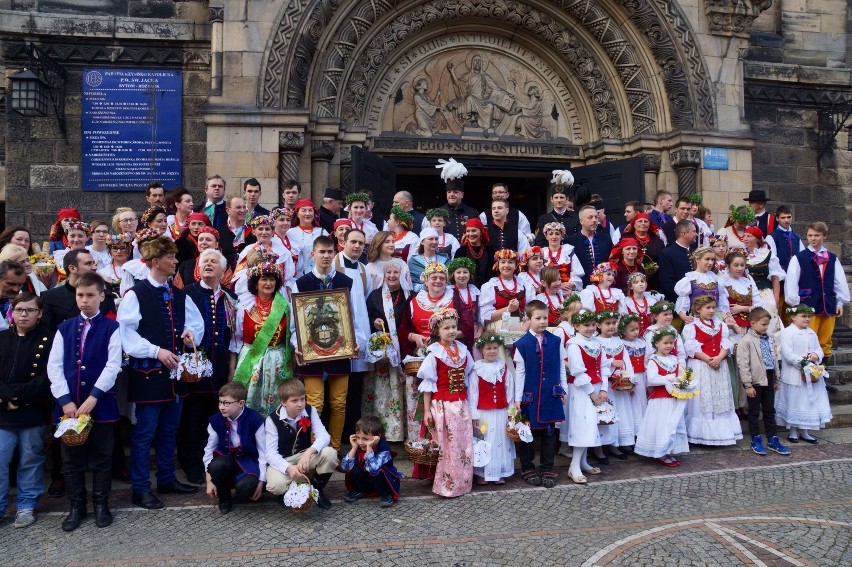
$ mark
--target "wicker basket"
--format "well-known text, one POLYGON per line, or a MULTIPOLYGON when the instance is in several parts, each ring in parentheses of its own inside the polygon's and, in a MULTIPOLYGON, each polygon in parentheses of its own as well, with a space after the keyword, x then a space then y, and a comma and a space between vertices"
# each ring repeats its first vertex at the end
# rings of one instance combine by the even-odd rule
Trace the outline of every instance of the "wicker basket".
MULTIPOLYGON (((201 381, 203 377, 201 374, 194 374, 188 371, 184 368, 181 374, 181 380, 187 383, 197 383, 201 381)), ((193 359, 197 364, 198 358, 198 354, 196 346, 193 343, 193 359)))
POLYGON ((809 381, 812 383, 816 383, 820 380, 821 376, 815 376, 810 372, 801 371, 802 379, 805 382, 809 381))
POLYGON ((65 445, 71 447, 83 445, 87 442, 89 434, 92 428, 90 424, 89 426, 85 427, 82 432, 78 433, 70 430, 62 434, 60 438, 65 445))
POLYGON ((518 431, 512 427, 507 426, 506 431, 507 435, 512 441, 517 443, 522 441, 521 440, 521 439, 518 431))
POLYGON ((635 385, 627 378, 617 378, 611 380, 611 385, 612 389, 620 391, 631 391, 635 389, 635 385))
POLYGON ((424 360, 420 359, 421 360, 412 360, 408 362, 404 363, 403 367, 405 375, 412 376, 416 376, 424 360))
POLYGON ((301 513, 303 513, 307 511, 311 506, 313 502, 313 498, 309 497, 305 502, 305 503, 300 506, 296 508, 291 508, 294 512, 301 513))
POLYGON ((404 448, 410 461, 416 464, 431 466, 435 466, 440 458, 440 449, 438 445, 432 441, 428 444, 420 447, 411 445, 409 441, 405 441, 404 448))

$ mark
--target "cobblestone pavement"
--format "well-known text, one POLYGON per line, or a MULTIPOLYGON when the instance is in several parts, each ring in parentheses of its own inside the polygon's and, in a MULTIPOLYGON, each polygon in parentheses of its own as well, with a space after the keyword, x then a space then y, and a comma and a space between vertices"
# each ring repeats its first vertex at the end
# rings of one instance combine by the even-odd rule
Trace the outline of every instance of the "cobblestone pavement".
MULTIPOLYGON (((816 461, 745 461, 751 466, 615 480, 596 480, 585 486, 562 484, 553 489, 519 488, 476 493, 450 501, 428 496, 407 496, 391 510, 381 510, 374 499, 348 505, 338 500, 330 512, 313 508, 301 515, 282 509, 271 501, 239 506, 226 518, 199 496, 183 505, 169 499, 170 508, 155 512, 119 507, 113 527, 99 531, 90 518, 72 535, 60 531, 63 514, 56 512, 41 514, 35 526, 15 531, 7 518, 0 528, 0 550, 5 550, 4 565, 286 565, 412 565, 493 566, 504 565, 615 566, 705 566, 752 565, 769 566, 852 565, 852 459, 845 444, 845 455, 812 454, 816 461)), ((116 506, 126 506, 125 501, 116 499, 116 506)))

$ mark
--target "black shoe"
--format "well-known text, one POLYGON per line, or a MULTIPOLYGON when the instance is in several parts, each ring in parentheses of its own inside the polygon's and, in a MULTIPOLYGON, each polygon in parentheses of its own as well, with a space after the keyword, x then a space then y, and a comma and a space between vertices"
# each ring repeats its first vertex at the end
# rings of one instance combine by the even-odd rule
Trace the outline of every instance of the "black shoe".
POLYGON ((199 485, 206 484, 206 477, 203 471, 198 471, 190 470, 189 472, 185 471, 187 480, 190 484, 199 485))
POLYGON ((348 503, 352 503, 364 497, 364 493, 357 491, 352 490, 348 492, 344 495, 343 500, 348 503))
POLYGON ((113 516, 106 503, 101 503, 99 504, 94 504, 94 512, 96 527, 101 528, 110 526, 113 522, 113 516))
POLYGON ((604 465, 610 465, 610 461, 607 456, 599 457, 593 452, 590 452, 587 456, 588 458, 593 460, 599 464, 604 465))
POLYGON ((86 517, 87 513, 85 506, 72 506, 71 510, 65 519, 62 524, 62 531, 69 532, 73 531, 79 527, 83 519, 86 517))
POLYGON ((160 494, 182 494, 184 495, 198 493, 198 487, 182 483, 176 480, 171 483, 166 485, 157 486, 157 492, 160 494))
POLYGON ((66 489, 64 479, 59 478, 53 480, 50 485, 47 492, 48 496, 55 498, 62 497, 66 495, 66 489))
POLYGON ((816 438, 806 439, 808 438, 801 438, 801 440, 805 442, 810 444, 815 445, 819 444, 819 440, 816 438))
POLYGON ((789 437, 788 435, 788 442, 795 444, 799 443, 799 438, 797 437, 789 437))
POLYGON ((380 499, 380 507, 383 508, 388 508, 393 506, 394 505, 394 501, 392 496, 388 495, 386 496, 381 496, 380 499))
POLYGON ((627 454, 623 453, 617 454, 610 453, 610 455, 617 459, 621 461, 625 461, 629 459, 628 458, 627 454))
POLYGON ((230 500, 220 500, 218 506, 220 513, 224 515, 229 513, 232 511, 233 507, 232 501, 230 500))
POLYGON ((332 503, 321 491, 316 501, 316 505, 321 509, 326 510, 330 510, 332 507, 332 503))
POLYGON ((151 492, 141 493, 134 493, 132 495, 132 502, 133 504, 142 508, 151 510, 164 508, 164 504, 151 492))

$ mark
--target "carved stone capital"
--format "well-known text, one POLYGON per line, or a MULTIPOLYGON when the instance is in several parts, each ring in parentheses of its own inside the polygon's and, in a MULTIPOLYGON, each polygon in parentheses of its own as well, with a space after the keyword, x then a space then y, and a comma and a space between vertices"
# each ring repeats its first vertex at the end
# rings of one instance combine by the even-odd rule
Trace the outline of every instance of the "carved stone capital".
POLYGON ((654 154, 642 154, 643 162, 643 170, 646 172, 659 173, 661 168, 661 156, 654 154))
POLYGON ((311 157, 315 160, 330 161, 334 155, 335 151, 335 143, 331 140, 312 140, 311 145, 311 157))
POLYGON ((283 131, 279 133, 279 149, 283 152, 287 152, 300 153, 304 147, 305 141, 305 137, 303 132, 283 131))
POLYGON ((771 6, 773 0, 705 0, 705 11, 708 18, 709 32, 715 35, 743 37, 748 39, 754 19, 771 6))
POLYGON ((339 152, 340 164, 343 165, 351 165, 352 158, 351 155, 351 145, 341 145, 339 152))
POLYGON ((679 149, 670 152, 670 159, 673 170, 686 169, 695 169, 699 167, 701 163, 701 150, 693 149, 679 149))
POLYGON ((210 23, 222 23, 224 20, 224 7, 220 7, 208 6, 208 17, 210 23))

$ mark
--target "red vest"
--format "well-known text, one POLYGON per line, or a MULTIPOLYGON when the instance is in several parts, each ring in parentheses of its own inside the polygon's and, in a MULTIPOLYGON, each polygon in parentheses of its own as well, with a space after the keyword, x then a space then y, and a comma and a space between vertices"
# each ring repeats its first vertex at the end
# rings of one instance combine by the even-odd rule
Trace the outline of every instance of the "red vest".
POLYGON ((721 348, 722 332, 720 327, 715 335, 711 335, 701 329, 699 325, 695 325, 696 339, 702 345, 701 349, 703 353, 711 357, 719 355, 721 348))
MULTIPOLYGON (((667 390, 665 386, 649 386, 647 389, 647 393, 648 399, 656 399, 673 397, 667 390)), ((669 372, 662 368, 656 361, 652 360, 651 361, 657 368, 660 376, 678 375, 680 365, 677 365, 673 371, 669 372)))
POLYGON ((646 371, 645 362, 645 358, 644 353, 634 356, 630 355, 628 351, 628 353, 631 363, 633 367, 634 373, 641 373, 646 371))
POLYGON ((506 367, 504 367, 502 380, 492 384, 477 376, 478 382, 479 396, 477 404, 478 409, 483 410, 506 409, 508 406, 505 389, 506 367))
POLYGON ((517 299, 519 303, 518 311, 509 314, 516 316, 524 312, 525 306, 525 291, 520 281, 515 278, 514 281, 515 287, 514 291, 510 289, 504 289, 500 282, 503 282, 498 277, 498 283, 495 287, 495 310, 506 308, 512 299, 517 299))
MULTIPOLYGON (((602 383, 601 372, 601 358, 603 354, 603 351, 596 357, 589 354, 582 346, 578 345, 584 365, 586 369, 586 373, 590 376, 592 385, 602 383)), ((568 382, 572 384, 574 383, 574 376, 568 376, 568 382)))
MULTIPOLYGON (((416 332, 425 338, 430 336, 429 320, 435 312, 433 311, 424 309, 417 300, 416 295, 411 299, 412 313, 412 323, 416 332)), ((436 308, 440 303, 440 302, 436 304, 436 308)))
MULTIPOLYGON (((608 359, 615 360, 624 361, 625 350, 624 349, 622 345, 622 349, 617 354, 612 357, 610 357, 607 353, 606 355, 608 359)), ((612 376, 611 375, 609 379, 611 383, 612 377, 612 376)), ((624 368, 621 369, 622 373, 624 369, 624 368)))
POLYGON ((603 298, 602 290, 598 287, 600 295, 596 294, 593 294, 594 298, 594 304, 595 312, 598 313, 602 311, 613 311, 618 312, 619 302, 613 295, 613 288, 608 289, 612 301, 608 302, 603 298))
POLYGON ((465 365, 463 360, 462 366, 458 368, 450 366, 439 359, 436 360, 437 366, 437 392, 432 394, 432 399, 449 402, 463 400, 467 400, 467 391, 465 387, 465 365))

